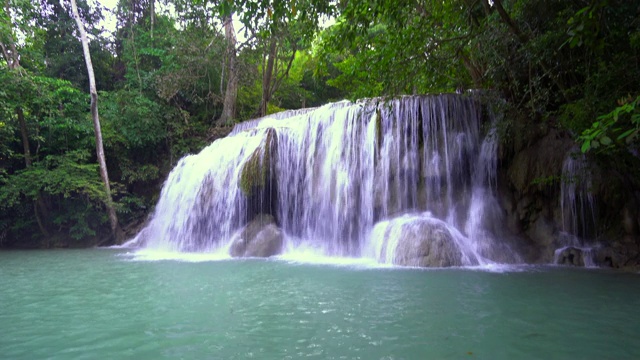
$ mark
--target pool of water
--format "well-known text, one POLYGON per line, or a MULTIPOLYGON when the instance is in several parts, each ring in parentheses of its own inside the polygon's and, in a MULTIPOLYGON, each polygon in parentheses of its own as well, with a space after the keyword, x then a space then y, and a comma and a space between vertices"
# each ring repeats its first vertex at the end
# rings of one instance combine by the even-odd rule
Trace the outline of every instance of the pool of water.
POLYGON ((494 267, 479 269, 438 269, 434 270, 380 267, 357 261, 334 261, 329 264, 296 262, 289 259, 271 260, 214 260, 196 257, 177 260, 144 258, 125 250, 92 249, 51 251, 0 252, 0 358, 13 359, 158 358, 207 359, 542 359, 640 359, 640 274, 555 267, 494 267))

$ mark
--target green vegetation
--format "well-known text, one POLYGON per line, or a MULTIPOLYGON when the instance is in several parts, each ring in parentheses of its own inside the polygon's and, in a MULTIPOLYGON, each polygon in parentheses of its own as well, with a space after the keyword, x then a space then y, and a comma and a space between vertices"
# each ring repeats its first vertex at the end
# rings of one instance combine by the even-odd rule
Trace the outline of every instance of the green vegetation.
POLYGON ((633 99, 630 95, 627 99, 623 98, 618 101, 619 106, 609 113, 598 117, 596 122, 592 124, 591 128, 585 129, 579 138, 582 142, 582 151, 586 152, 592 149, 604 148, 608 152, 617 146, 624 147, 632 144, 637 138, 640 131, 640 96, 633 99), (609 136, 613 136, 613 139, 609 136))
MULTIPOLYGON (((315 106, 338 99, 406 94, 448 92, 481 89, 484 97, 504 99, 506 117, 500 127, 505 143, 526 135, 526 129, 539 124, 572 132, 582 150, 618 172, 636 174, 640 136, 640 0, 448 0, 360 0, 340 1, 318 0, 211 0, 121 0, 114 12, 118 23, 113 33, 102 31, 101 22, 108 10, 78 1, 79 13, 89 36, 97 87, 105 153, 115 203, 122 227, 140 222, 152 208, 164 177, 182 155, 200 150, 223 125, 284 109, 315 106), (242 22, 242 27, 229 26, 230 15, 242 22), (323 29, 324 23, 330 20, 336 24, 323 29)), ((47 0, 4 0, 0 14, 0 247, 88 246, 108 240, 109 226, 98 169, 90 110, 89 84, 77 27, 67 1, 47 0)), ((242 189, 247 193, 265 181, 263 155, 252 157, 242 174, 242 189)))

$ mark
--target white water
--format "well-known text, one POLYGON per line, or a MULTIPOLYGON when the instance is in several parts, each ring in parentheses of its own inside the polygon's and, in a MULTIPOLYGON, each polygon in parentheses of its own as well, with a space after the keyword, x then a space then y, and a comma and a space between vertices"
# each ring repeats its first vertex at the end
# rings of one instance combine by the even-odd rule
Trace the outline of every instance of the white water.
POLYGON ((563 231, 585 239, 593 238, 595 235, 596 217, 595 208, 595 200, 592 191, 592 179, 585 156, 571 151, 566 158, 563 165, 561 192, 561 205, 562 211, 563 231))
POLYGON ((380 258, 371 249, 388 245, 387 254, 392 253, 395 239, 372 236, 376 224, 395 219, 422 221, 432 218, 434 224, 445 224, 461 254, 462 265, 476 266, 502 262, 516 262, 520 259, 508 246, 497 240, 496 229, 501 228, 502 214, 495 198, 497 151, 496 136, 482 136, 482 107, 472 99, 454 95, 435 96, 406 97, 385 102, 374 100, 352 103, 345 101, 313 109, 287 112, 239 124, 229 137, 215 141, 200 153, 183 158, 167 179, 150 223, 131 243, 153 251, 224 254, 234 234, 259 213, 271 213, 286 236, 283 258, 332 258, 359 259, 393 263, 393 256, 380 258), (260 153, 260 172, 268 178, 247 195, 240 188, 242 170, 255 152, 260 153), (275 133, 275 141, 268 140, 275 133))

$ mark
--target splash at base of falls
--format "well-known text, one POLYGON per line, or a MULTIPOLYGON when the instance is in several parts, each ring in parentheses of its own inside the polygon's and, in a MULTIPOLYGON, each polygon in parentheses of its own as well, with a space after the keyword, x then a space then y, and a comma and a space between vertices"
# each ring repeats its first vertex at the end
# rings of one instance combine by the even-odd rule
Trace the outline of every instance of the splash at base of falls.
POLYGON ((491 123, 492 116, 473 98, 447 94, 435 96, 412 96, 386 101, 375 99, 354 103, 343 101, 318 108, 287 112, 239 124, 227 138, 217 140, 199 154, 183 157, 168 177, 150 222, 131 243, 150 251, 176 253, 234 254, 238 256, 278 256, 282 258, 307 258, 311 262, 319 257, 411 266, 475 266, 500 262, 519 262, 519 256, 500 239, 495 229, 502 227, 503 218, 495 197, 497 145, 493 132, 483 135, 483 126, 491 123))
POLYGON ((227 252, 221 251, 210 253, 192 253, 168 251, 141 249, 129 254, 134 259, 140 261, 156 261, 173 260, 187 262, 204 262, 228 260, 233 259, 227 252))

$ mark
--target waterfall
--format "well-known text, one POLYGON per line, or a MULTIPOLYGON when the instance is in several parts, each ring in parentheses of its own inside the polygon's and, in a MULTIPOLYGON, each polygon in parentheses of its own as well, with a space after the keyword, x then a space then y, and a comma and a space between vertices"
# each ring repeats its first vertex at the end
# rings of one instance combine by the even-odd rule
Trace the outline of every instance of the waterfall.
POLYGON ((563 231, 585 239, 590 238, 594 236, 596 221, 595 204, 595 200, 592 193, 592 181, 585 155, 579 154, 574 150, 567 155, 563 164, 561 191, 561 203, 563 231))
POLYGON ((303 247, 327 256, 354 257, 371 257, 382 263, 425 266, 479 265, 497 261, 518 261, 517 255, 498 240, 495 229, 501 226, 502 214, 495 197, 497 157, 497 144, 494 131, 483 137, 483 118, 490 118, 474 98, 448 94, 435 96, 409 96, 391 100, 371 99, 354 103, 346 101, 326 105, 320 108, 290 111, 239 124, 227 138, 217 140, 198 154, 184 157, 169 175, 149 224, 132 241, 146 248, 185 252, 226 252, 248 223, 266 213, 284 234, 284 253, 303 247), (437 259, 424 255, 429 250, 437 259))
POLYGON ((574 149, 568 153, 563 163, 560 201, 561 207, 562 229, 559 239, 559 247, 554 254, 554 264, 569 264, 589 266, 594 266, 594 256, 593 245, 589 244, 596 236, 596 214, 595 199, 592 192, 592 180, 586 157, 574 149))

